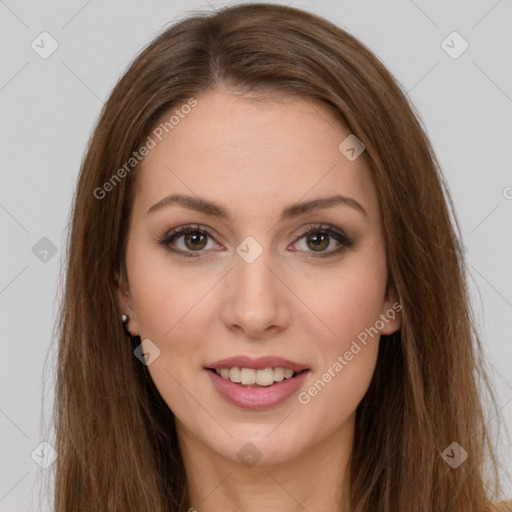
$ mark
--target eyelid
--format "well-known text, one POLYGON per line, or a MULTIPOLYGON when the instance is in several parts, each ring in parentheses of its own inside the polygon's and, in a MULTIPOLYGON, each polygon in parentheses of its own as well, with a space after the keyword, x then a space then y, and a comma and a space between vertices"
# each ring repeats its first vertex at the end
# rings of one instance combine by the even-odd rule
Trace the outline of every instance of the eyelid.
POLYGON ((206 235, 217 243, 217 238, 223 239, 220 236, 218 237, 211 232, 209 228, 199 224, 188 224, 186 225, 178 226, 166 231, 162 236, 158 237, 157 242, 160 245, 164 246, 165 249, 172 253, 186 257, 198 257, 202 251, 191 251, 183 251, 178 249, 174 249, 170 246, 172 239, 193 232, 198 232, 206 235))
POLYGON ((298 240, 309 233, 322 232, 326 233, 330 235, 335 235, 342 239, 343 244, 349 247, 355 244, 355 241, 350 237, 342 230, 333 226, 319 223, 319 224, 308 225, 300 229, 296 239, 298 240))
MULTIPOLYGON (((319 223, 315 224, 308 224, 300 229, 291 245, 295 244, 307 235, 311 233, 321 232, 334 238, 342 247, 330 251, 322 252, 306 251, 306 258, 311 257, 327 257, 337 255, 342 251, 351 247, 355 244, 354 240, 350 237, 342 230, 333 226, 319 223)), ((170 247, 171 239, 193 232, 198 232, 206 235, 218 244, 217 238, 221 239, 222 243, 225 243, 220 236, 214 235, 209 228, 199 224, 187 224, 189 225, 178 226, 166 231, 164 235, 159 237, 157 243, 164 246, 168 251, 184 257, 199 257, 204 250, 196 251, 184 251, 170 247)), ((303 251, 296 251, 301 253, 303 251)))
POLYGON ((330 238, 334 238, 338 243, 340 247, 326 251, 317 252, 313 251, 296 251, 298 256, 304 258, 311 260, 312 259, 325 258, 325 259, 338 256, 355 245, 355 241, 342 230, 333 226, 332 225, 318 224, 308 225, 300 230, 296 239, 292 244, 293 245, 297 244, 304 237, 311 233, 320 233, 327 234, 330 238))

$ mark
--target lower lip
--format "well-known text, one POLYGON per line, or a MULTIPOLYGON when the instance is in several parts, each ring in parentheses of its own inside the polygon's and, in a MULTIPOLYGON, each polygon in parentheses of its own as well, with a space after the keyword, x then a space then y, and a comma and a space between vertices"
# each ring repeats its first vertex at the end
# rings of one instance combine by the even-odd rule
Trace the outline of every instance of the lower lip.
POLYGON ((220 376, 216 372, 209 370, 205 370, 208 374, 213 384, 220 395, 228 402, 234 405, 245 409, 256 410, 261 410, 276 407, 289 398, 299 389, 310 371, 304 371, 295 376, 273 384, 271 386, 248 388, 234 383, 220 376))

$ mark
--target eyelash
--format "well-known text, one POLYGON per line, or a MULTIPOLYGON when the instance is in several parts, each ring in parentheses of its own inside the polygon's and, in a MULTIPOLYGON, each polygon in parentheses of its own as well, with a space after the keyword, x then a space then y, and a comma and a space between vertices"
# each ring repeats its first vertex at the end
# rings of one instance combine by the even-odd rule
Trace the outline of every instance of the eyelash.
MULTIPOLYGON (((333 238, 341 244, 339 248, 331 251, 318 253, 311 252, 311 256, 304 257, 318 257, 323 258, 335 256, 346 249, 352 247, 355 242, 344 233, 329 226, 320 225, 308 226, 300 231, 294 244, 309 234, 325 234, 333 238)), ((168 251, 183 257, 199 257, 193 252, 204 252, 202 251, 183 251, 172 248, 170 244, 178 237, 188 234, 198 234, 206 235, 215 240, 215 237, 206 229, 198 225, 188 225, 171 229, 163 238, 157 242, 161 245, 168 251)))

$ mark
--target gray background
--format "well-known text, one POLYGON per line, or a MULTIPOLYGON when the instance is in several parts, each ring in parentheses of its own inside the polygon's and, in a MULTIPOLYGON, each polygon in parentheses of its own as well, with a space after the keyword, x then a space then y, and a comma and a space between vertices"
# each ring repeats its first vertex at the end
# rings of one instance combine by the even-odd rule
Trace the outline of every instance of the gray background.
MULTIPOLYGON (((35 463, 30 454, 48 437, 40 417, 48 418, 52 400, 54 350, 50 350, 59 289, 60 267, 73 188, 86 143, 105 99, 125 68, 140 49, 165 27, 192 9, 207 10, 225 5, 219 2, 151 1, 0 1, 1 73, 0 77, 1 137, 0 224, 1 228, 0 309, 1 356, 0 361, 0 511, 50 510, 39 502, 39 484, 44 470, 35 463), (30 45, 45 30, 58 42, 58 49, 45 60, 30 45), (43 252, 54 244, 56 254, 43 252)), ((398 79, 420 115, 441 164, 454 199, 467 251, 472 298, 505 425, 512 426, 512 351, 510 319, 512 315, 511 225, 512 207, 511 139, 512 133, 512 2, 505 0, 435 2, 404 0, 386 1, 307 1, 291 3, 323 16, 352 33, 376 53, 398 79), (467 50, 455 59, 446 53, 441 43, 455 30, 470 44, 467 50)), ((501 442, 503 474, 509 483, 507 495, 512 495, 510 446, 501 442)), ((452 53, 461 51, 461 44, 448 38, 452 53)), ((497 418, 489 418, 491 427, 497 426, 497 418)))

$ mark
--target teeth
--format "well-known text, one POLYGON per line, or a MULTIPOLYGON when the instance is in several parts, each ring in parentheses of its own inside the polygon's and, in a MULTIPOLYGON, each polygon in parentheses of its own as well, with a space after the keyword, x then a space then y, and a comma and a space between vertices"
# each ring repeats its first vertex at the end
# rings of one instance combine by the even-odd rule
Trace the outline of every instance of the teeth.
POLYGON ((284 380, 285 374, 284 369, 279 367, 274 369, 274 380, 276 381, 280 381, 284 380))
POLYGON ((256 371, 256 383, 262 386, 268 386, 273 384, 274 382, 274 370, 271 368, 268 368, 264 369, 260 369, 256 371))
POLYGON ((251 386, 256 384, 260 386, 270 386, 275 382, 279 382, 292 377, 294 373, 294 370, 282 367, 261 369, 257 370, 249 368, 242 368, 235 367, 231 368, 224 368, 214 371, 223 378, 235 383, 239 383, 246 386, 251 386))
POLYGON ((246 385, 252 385, 256 383, 256 370, 252 369, 245 368, 241 368, 240 371, 240 376, 241 384, 246 385))
MULTIPOLYGON (((236 383, 240 383, 241 381, 241 373, 239 368, 235 367, 230 369, 229 368, 228 375, 229 373, 229 378, 232 382, 236 383)), ((222 370, 221 373, 222 375, 222 370)))

